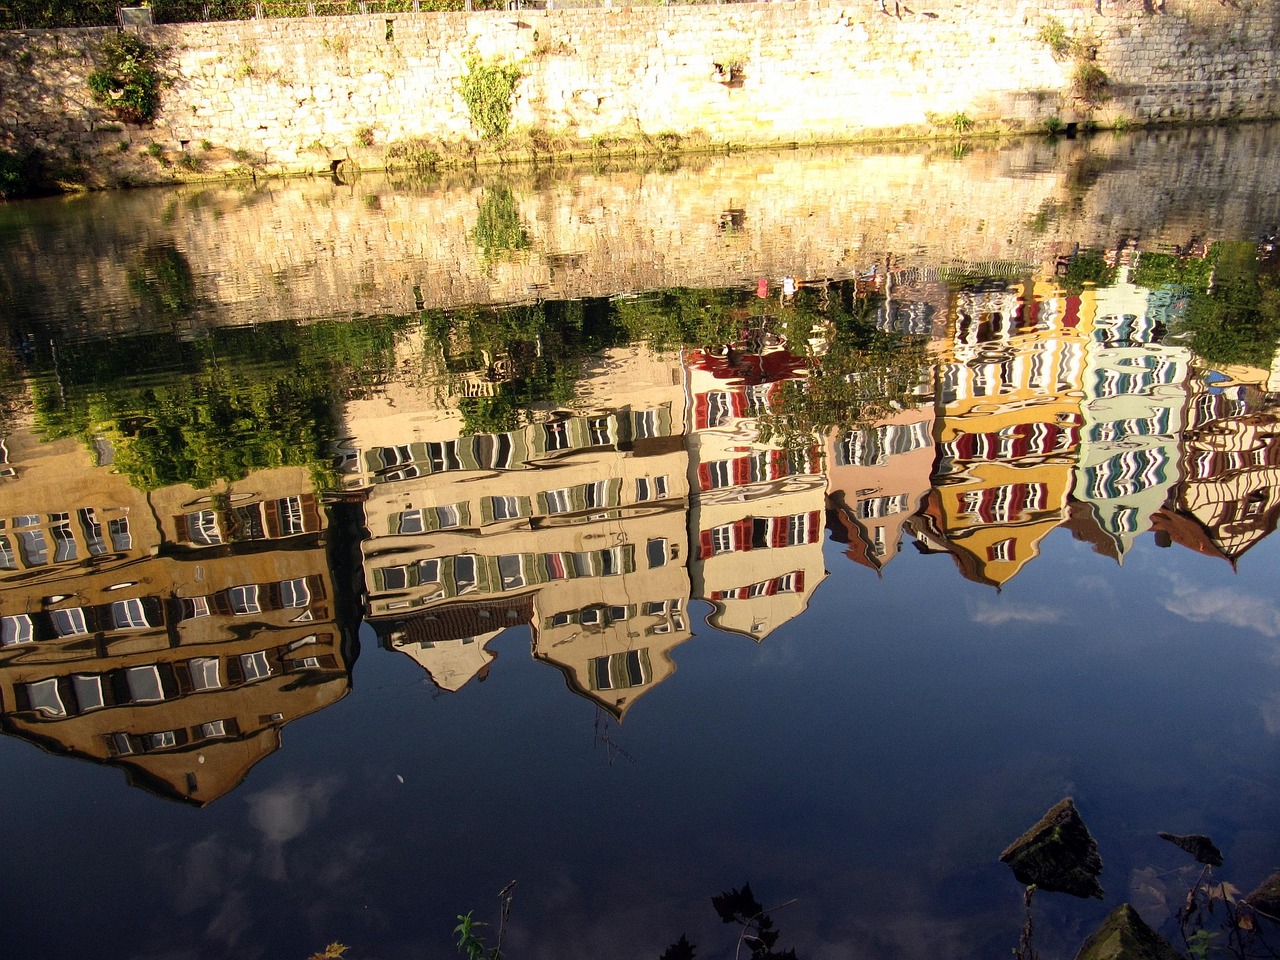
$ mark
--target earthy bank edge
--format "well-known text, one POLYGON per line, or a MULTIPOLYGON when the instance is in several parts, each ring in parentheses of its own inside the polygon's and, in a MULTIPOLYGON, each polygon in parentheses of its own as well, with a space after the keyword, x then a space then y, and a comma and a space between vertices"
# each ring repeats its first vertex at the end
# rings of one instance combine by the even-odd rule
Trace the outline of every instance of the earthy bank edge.
POLYGON ((1264 119, 1280 116, 1280 79, 1274 72, 1280 0, 1246 0, 1229 7, 1212 0, 1170 0, 1162 6, 1132 2, 1055 0, 1033 7, 1011 0, 964 7, 951 0, 919 4, 813 1, 700 6, 377 15, 165 25, 138 29, 136 36, 155 57, 139 57, 157 98, 120 69, 109 28, 0 33, 0 146, 13 176, 36 175, 66 190, 195 180, 520 162, 565 157, 663 156, 696 151, 928 138, 958 138, 1172 123, 1264 119))

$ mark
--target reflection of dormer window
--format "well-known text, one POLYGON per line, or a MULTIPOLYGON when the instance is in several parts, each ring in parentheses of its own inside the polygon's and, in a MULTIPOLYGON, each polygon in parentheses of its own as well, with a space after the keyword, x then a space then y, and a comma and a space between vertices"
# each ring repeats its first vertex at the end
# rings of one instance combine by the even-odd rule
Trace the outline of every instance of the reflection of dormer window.
POLYGON ((44 565, 47 561, 47 544, 42 529, 19 530, 17 534, 20 550, 26 567, 44 565))
POLYGON ((296 495, 279 499, 275 501, 278 512, 280 531, 280 536, 291 536, 306 532, 302 499, 296 495))
POLYGON ((11 542, 7 536, 0 535, 0 569, 11 570, 18 569, 18 566, 11 542))
POLYGON ((59 514, 60 521, 50 527, 49 532, 54 541, 55 547, 54 562, 63 562, 76 559, 77 555, 77 546, 66 514, 59 514))
POLYGON ((591 689, 598 691, 629 688, 647 683, 652 679, 647 648, 643 648, 591 659, 588 665, 588 672, 591 689))
POLYGON ((91 508, 81 508, 78 512, 81 526, 90 556, 99 556, 107 552, 107 548, 103 539, 101 526, 97 519, 95 511, 91 508))
POLYGON ((602 446, 609 445, 612 441, 610 435, 610 419, 606 417, 588 420, 588 432, 591 446, 602 446))
POLYGON ((124 552, 129 550, 132 545, 131 534, 127 517, 119 517, 108 520, 108 532, 114 552, 124 552))
POLYGON ((632 413, 633 429, 633 438, 638 440, 655 438, 658 434, 658 411, 654 410, 638 412, 632 413))
POLYGON ((570 445, 570 439, 567 421, 554 421, 543 424, 544 435, 547 449, 549 451, 568 449, 570 445))

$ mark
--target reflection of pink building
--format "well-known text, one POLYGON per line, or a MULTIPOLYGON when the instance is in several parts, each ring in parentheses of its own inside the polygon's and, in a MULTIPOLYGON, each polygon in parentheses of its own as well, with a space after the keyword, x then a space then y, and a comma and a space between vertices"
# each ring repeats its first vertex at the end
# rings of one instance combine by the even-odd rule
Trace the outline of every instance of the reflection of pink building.
POLYGON ((845 557, 880 572, 895 555, 900 546, 904 522, 917 512, 929 491, 934 454, 932 409, 905 410, 876 425, 831 434, 827 437, 828 525, 834 540, 846 545, 845 557))
POLYGON ((691 555, 690 572, 693 594, 714 605, 707 621, 717 628, 739 632, 758 641, 806 609, 809 596, 826 575, 821 554, 825 486, 818 443, 796 450, 785 450, 761 440, 756 419, 768 412, 783 381, 802 375, 805 362, 778 346, 759 354, 715 356, 696 350, 686 356, 686 376, 692 428, 689 434, 691 555))

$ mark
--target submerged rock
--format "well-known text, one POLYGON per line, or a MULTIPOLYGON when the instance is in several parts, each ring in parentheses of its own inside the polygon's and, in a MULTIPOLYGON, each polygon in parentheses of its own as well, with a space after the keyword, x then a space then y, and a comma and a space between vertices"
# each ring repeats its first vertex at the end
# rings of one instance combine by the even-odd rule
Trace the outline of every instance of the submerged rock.
POLYGON ((1280 870, 1267 878, 1256 888, 1244 898, 1256 912, 1270 918, 1280 918, 1280 870))
POLYGON ((1215 867, 1222 866, 1224 861, 1220 851, 1209 837, 1202 835, 1176 835, 1164 832, 1158 832, 1159 837, 1173 843, 1191 855, 1197 862, 1215 867))
POLYGON ((1124 903, 1111 912, 1096 931, 1087 939, 1076 956, 1075 960, 1182 960, 1181 954, 1146 924, 1130 904, 1124 903))
POLYGON ((1002 853, 999 860, 1009 864, 1019 882, 1049 891, 1066 893, 1083 898, 1092 897, 1103 898, 1103 891, 1096 877, 1103 867, 1096 844, 1080 817, 1071 798, 1065 798, 1048 811, 1040 820, 1002 853))

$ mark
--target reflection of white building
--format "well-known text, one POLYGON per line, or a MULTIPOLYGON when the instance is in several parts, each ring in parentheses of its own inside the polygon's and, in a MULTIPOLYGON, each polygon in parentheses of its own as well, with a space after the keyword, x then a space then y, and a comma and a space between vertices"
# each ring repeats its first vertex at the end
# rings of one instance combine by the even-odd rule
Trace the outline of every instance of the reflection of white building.
MULTIPOLYGON (((434 411, 404 417, 402 401, 380 423, 377 408, 366 412, 370 422, 349 421, 350 449, 359 452, 347 475, 365 491, 368 538, 363 544, 368 618, 388 646, 417 660, 442 689, 457 689, 474 676, 483 678, 494 655, 485 646, 509 626, 529 626, 534 656, 560 669, 570 687, 619 717, 644 693, 675 670, 669 650, 692 635, 685 616, 689 593, 685 515, 688 475, 684 442, 684 399, 675 359, 639 347, 614 351, 603 358, 592 385, 603 405, 559 412, 506 433, 460 436, 457 422, 434 411)), ((434 397, 422 396, 407 405, 413 411, 429 410, 434 397)))
POLYGON ((1123 558, 1137 536, 1149 529, 1151 516, 1161 509, 1180 479, 1179 452, 1191 356, 1187 349, 1160 345, 1108 346, 1105 340, 1093 342, 1085 372, 1080 455, 1072 498, 1089 506, 1095 525, 1114 543, 1117 556, 1123 558))

